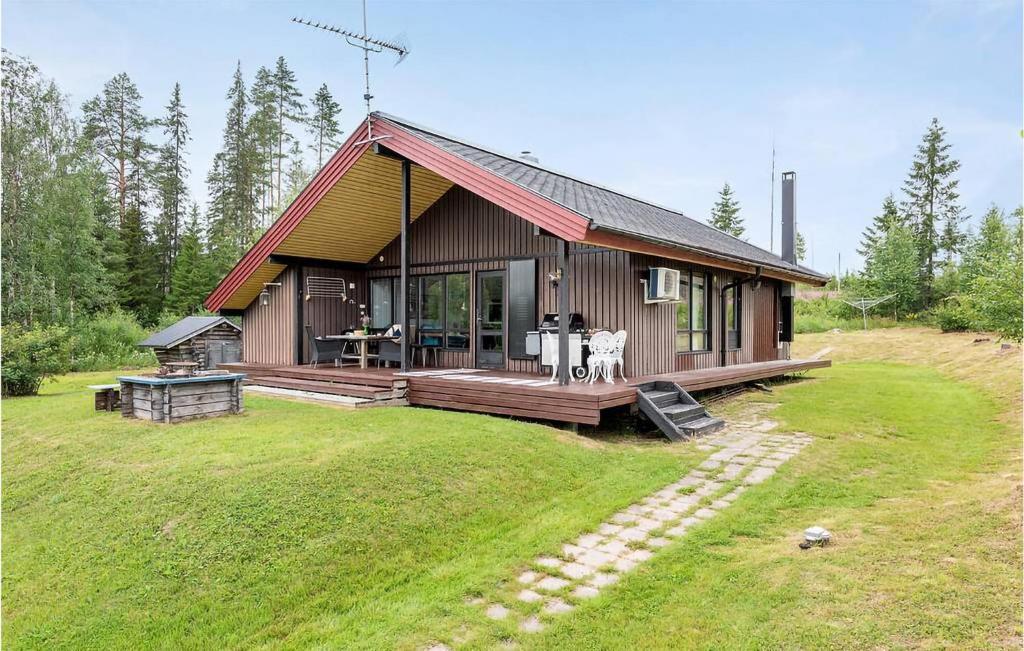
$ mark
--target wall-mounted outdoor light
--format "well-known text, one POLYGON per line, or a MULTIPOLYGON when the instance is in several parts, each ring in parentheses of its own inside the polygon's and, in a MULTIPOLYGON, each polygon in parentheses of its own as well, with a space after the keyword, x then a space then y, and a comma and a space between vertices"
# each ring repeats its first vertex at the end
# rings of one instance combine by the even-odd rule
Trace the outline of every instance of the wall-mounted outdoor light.
POLYGON ((260 306, 265 306, 269 305, 270 299, 270 293, 268 288, 269 286, 280 287, 283 285, 278 282, 265 282, 261 291, 259 295, 259 302, 260 306))

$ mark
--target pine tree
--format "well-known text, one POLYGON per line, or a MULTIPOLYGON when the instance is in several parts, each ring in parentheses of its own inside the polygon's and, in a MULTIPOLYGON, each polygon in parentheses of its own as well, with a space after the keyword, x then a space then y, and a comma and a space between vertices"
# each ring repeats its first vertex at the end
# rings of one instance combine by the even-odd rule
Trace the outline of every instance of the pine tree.
POLYGON ((166 115, 161 122, 166 139, 160 150, 157 166, 157 177, 159 200, 159 214, 156 231, 157 248, 160 260, 160 272, 162 289, 166 295, 170 290, 171 271, 180 246, 180 235, 188 200, 188 189, 186 183, 189 173, 186 158, 186 147, 190 138, 185 109, 182 101, 180 84, 176 83, 166 110, 166 115))
POLYGON ((718 200, 712 209, 709 224, 717 229, 736 237, 742 237, 745 231, 742 219, 739 215, 740 205, 735 199, 730 185, 726 182, 720 192, 718 200))
POLYGON ((151 124, 141 111, 141 96, 135 84, 126 73, 120 73, 104 85, 104 92, 83 104, 84 136, 90 141, 104 165, 111 188, 118 205, 119 225, 124 225, 129 207, 129 177, 139 172, 149 151, 145 135, 151 124))
POLYGON ((302 96, 296 85, 297 81, 293 72, 289 69, 283 56, 279 56, 277 60, 273 76, 277 106, 276 116, 278 121, 277 136, 275 199, 275 210, 282 205, 283 169, 286 142, 292 140, 292 135, 288 130, 288 123, 301 123, 304 119, 304 108, 300 100, 302 96))
POLYGON ((958 204, 958 180, 954 177, 961 164, 949 155, 951 145, 945 142, 945 131, 935 117, 932 122, 919 147, 903 187, 906 198, 902 206, 904 211, 913 227, 918 242, 922 273, 921 284, 926 305, 931 303, 937 253, 947 246, 947 255, 952 255, 959 244, 959 226, 962 219, 963 208, 958 204), (939 238, 940 227, 943 227, 944 238, 939 238))
POLYGON ((215 282, 209 260, 203 246, 198 207, 193 205, 188 222, 181 241, 181 248, 172 272, 172 290, 167 305, 177 314, 194 314, 202 310, 202 302, 213 288, 215 282))
POLYGON ((312 100, 312 113, 309 124, 309 132, 313 135, 314 141, 310 147, 317 153, 317 170, 322 169, 325 155, 329 156, 331 151, 338 147, 337 139, 341 132, 338 121, 341 110, 340 104, 335 101, 325 83, 319 89, 312 100))

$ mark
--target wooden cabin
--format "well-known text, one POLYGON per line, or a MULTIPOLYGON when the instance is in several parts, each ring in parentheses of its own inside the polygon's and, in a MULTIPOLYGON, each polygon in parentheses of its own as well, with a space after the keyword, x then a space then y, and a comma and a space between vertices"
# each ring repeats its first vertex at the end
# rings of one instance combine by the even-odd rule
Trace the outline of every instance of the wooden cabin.
POLYGON ((177 362, 193 362, 197 364, 197 369, 213 369, 223 363, 232 363, 240 361, 242 336, 242 329, 223 316, 202 317, 198 316, 189 316, 171 326, 150 336, 138 345, 153 349, 161 365, 177 362))
MULTIPOLYGON (((378 111, 361 126, 207 298, 206 307, 223 315, 242 315, 242 360, 251 369, 298 367, 311 360, 306 325, 319 337, 359 329, 364 311, 374 332, 396 324, 415 336, 402 338, 402 368, 427 361, 435 366, 538 378, 547 371, 535 340, 545 318, 557 316, 558 384, 567 393, 598 395, 607 389, 572 386, 572 325, 585 333, 598 329, 628 332, 623 364, 626 377, 638 379, 731 368, 723 377, 735 378, 739 367, 770 363, 775 371, 786 367, 792 335, 794 283, 823 286, 828 278, 795 262, 793 174, 783 177, 783 254, 779 256, 667 208, 550 170, 533 161, 507 156, 378 111)), ((455 407, 525 416, 520 405, 500 412, 486 404, 451 403, 455 407)), ((408 377, 410 402, 416 404, 418 378, 408 377)), ((356 369, 340 371, 345 383, 356 382, 356 369)), ((422 404, 445 403, 434 391, 422 404)))

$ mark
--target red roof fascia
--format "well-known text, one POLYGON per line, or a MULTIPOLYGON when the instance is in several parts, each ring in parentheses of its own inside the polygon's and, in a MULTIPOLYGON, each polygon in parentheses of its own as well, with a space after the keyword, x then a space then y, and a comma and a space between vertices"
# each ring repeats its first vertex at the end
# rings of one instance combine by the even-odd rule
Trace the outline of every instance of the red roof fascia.
POLYGON ((390 136, 381 144, 420 165, 561 238, 570 241, 579 241, 585 237, 589 228, 589 219, 513 183, 505 180, 486 170, 454 155, 382 118, 374 122, 374 134, 390 136))
MULTIPOLYGON (((381 144, 445 178, 568 241, 580 241, 588 234, 588 219, 543 197, 503 179, 428 142, 383 119, 376 119, 374 123, 374 136, 389 136, 381 144)), ((370 143, 355 144, 366 138, 366 126, 364 122, 362 127, 350 136, 326 165, 281 216, 243 257, 207 298, 204 304, 209 311, 218 311, 245 281, 275 250, 319 201, 369 147, 370 143)))
POLYGON ((361 156, 371 144, 355 144, 366 138, 366 126, 365 121, 337 151, 329 161, 275 222, 239 261, 204 301, 205 308, 213 312, 219 310, 254 271, 264 262, 320 200, 361 156))

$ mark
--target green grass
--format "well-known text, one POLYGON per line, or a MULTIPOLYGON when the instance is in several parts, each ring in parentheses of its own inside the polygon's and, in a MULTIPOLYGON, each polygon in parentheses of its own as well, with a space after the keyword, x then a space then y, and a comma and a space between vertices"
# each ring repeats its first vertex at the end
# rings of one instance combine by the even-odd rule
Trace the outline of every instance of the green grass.
MULTIPOLYGON (((804 381, 776 386, 773 395, 753 394, 715 408, 737 415, 759 400, 781 403, 771 414, 784 430, 810 432, 816 440, 770 479, 572 613, 551 619, 545 631, 531 637, 489 620, 466 597, 506 593, 508 581, 540 554, 549 554, 627 504, 680 477, 705 455, 690 446, 603 437, 600 442, 545 427, 474 415, 407 409, 352 411, 266 398, 249 398, 247 415, 168 428, 95 413, 83 385, 101 380, 99 375, 64 377, 37 398, 6 400, 3 405, 4 647, 120 647, 421 648, 436 640, 486 649, 513 635, 523 648, 557 649, 804 648, 1020 648, 1020 422, 1004 415, 1019 406, 1020 376, 1005 357, 963 342, 972 363, 936 368, 902 363, 845 361, 804 381), (801 531, 813 523, 833 530, 835 544, 806 552, 797 549, 801 531), (994 392, 972 374, 953 380, 968 367, 1007 377, 994 392)), ((919 360, 938 347, 922 333, 888 331, 887 347, 902 341, 919 360)), ((829 337, 846 360, 861 340, 853 333, 829 337)))
POLYGON ((8 648, 272 647, 413 648, 432 638, 451 639, 463 622, 483 618, 478 609, 463 602, 467 595, 483 592, 530 559, 685 472, 697 459, 665 445, 642 448, 593 443, 551 428, 474 415, 412 409, 345 410, 268 398, 248 398, 246 415, 170 427, 144 423, 92 411, 92 395, 83 386, 106 378, 93 374, 67 377, 45 387, 41 397, 3 401, 4 645, 8 648))
POLYGON ((1020 648, 1020 568, 1019 486, 1013 479, 1019 463, 1019 434, 998 421, 999 404, 973 388, 947 379, 931 369, 897 364, 854 363, 814 374, 818 379, 775 389, 782 404, 773 414, 787 429, 815 433, 815 442, 768 482, 745 494, 728 510, 635 572, 630 578, 572 617, 559 620, 530 648, 888 648, 1020 648), (833 546, 804 552, 797 548, 802 529, 812 524, 823 524, 837 536, 833 546))

